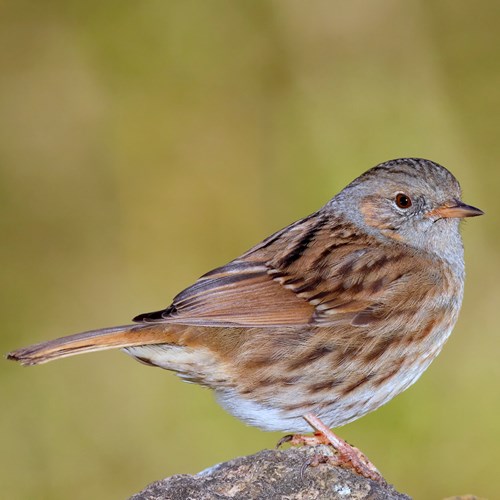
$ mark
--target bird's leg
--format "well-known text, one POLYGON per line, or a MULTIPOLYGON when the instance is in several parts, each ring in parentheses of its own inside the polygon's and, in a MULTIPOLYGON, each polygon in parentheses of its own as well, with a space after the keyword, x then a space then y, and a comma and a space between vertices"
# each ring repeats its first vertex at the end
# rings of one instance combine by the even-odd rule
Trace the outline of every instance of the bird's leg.
POLYGON ((360 450, 350 445, 342 439, 334 434, 318 417, 311 413, 307 413, 303 417, 306 421, 314 430, 314 436, 292 435, 283 437, 278 444, 278 446, 286 442, 295 445, 303 444, 306 445, 315 445, 322 444, 331 445, 337 453, 333 461, 333 465, 338 465, 353 469, 357 473, 367 478, 380 482, 386 482, 376 468, 360 450))
POLYGON ((351 468, 359 474, 370 479, 380 482, 384 481, 378 470, 360 450, 350 445, 345 441, 336 435, 317 417, 311 413, 307 413, 303 417, 310 426, 316 431, 314 435, 321 434, 322 440, 326 440, 336 451, 338 460, 345 465, 351 468))

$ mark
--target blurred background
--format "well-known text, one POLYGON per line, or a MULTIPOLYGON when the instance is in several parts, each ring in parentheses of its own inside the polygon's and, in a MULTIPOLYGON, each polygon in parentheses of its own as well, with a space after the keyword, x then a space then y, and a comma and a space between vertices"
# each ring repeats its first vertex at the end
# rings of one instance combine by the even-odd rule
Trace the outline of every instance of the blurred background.
MULTIPOLYGON (((230 260, 272 232, 317 209, 358 174, 380 162, 400 156, 424 156, 447 166, 462 183, 465 201, 484 209, 487 216, 468 222, 463 229, 468 276, 460 321, 442 354, 416 385, 380 410, 339 430, 339 434, 363 450, 397 488, 421 500, 467 493, 499 499, 498 454, 500 450, 498 306, 500 295, 498 203, 500 187, 498 121, 500 114, 500 3, 493 1, 464 2, 444 1, 239 1, 52 1, 6 0, 0 6, 0 170, 2 354, 20 346, 87 329, 126 323, 136 314, 166 307, 174 295, 203 273, 230 260)), ((209 390, 182 383, 172 373, 144 367, 121 353, 108 351, 29 369, 1 361, 0 480, 4 499, 123 499, 143 488, 147 483, 175 473, 193 473, 221 461, 274 446, 280 436, 244 426, 217 406, 209 390)))

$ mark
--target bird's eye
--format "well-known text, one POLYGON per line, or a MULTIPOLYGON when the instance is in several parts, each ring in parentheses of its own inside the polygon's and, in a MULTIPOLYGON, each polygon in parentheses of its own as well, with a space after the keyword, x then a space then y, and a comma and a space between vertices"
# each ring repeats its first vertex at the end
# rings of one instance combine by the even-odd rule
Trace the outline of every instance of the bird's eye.
POLYGON ((412 204, 410 197, 403 193, 398 193, 395 199, 396 203, 399 208, 405 209, 409 208, 412 204))

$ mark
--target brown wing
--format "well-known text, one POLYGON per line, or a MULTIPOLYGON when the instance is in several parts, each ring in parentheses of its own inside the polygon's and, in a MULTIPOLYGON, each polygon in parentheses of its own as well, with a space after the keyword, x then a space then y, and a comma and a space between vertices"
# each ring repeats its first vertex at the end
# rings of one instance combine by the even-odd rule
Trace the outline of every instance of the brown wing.
POLYGON ((327 212, 320 211, 276 233, 235 260, 202 276, 196 283, 176 296, 171 306, 165 310, 136 316, 135 321, 162 321, 209 326, 270 326, 311 324, 326 325, 347 323, 357 326, 366 326, 387 316, 400 295, 408 296, 405 285, 411 274, 417 271, 415 262, 407 248, 402 249, 399 244, 384 245, 327 212))

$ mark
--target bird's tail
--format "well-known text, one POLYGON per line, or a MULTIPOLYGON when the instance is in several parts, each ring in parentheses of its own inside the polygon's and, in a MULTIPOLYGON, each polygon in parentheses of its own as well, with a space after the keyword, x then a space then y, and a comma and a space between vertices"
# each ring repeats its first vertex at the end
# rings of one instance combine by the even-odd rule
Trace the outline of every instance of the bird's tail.
POLYGON ((139 324, 137 325, 126 325, 84 332, 33 345, 13 351, 7 355, 7 359, 17 361, 23 365, 35 365, 45 363, 57 359, 78 354, 95 351, 151 344, 169 343, 172 339, 172 335, 164 325, 160 326, 156 324, 139 324))

